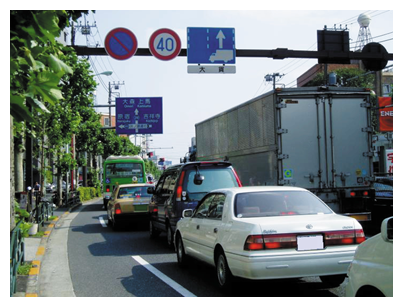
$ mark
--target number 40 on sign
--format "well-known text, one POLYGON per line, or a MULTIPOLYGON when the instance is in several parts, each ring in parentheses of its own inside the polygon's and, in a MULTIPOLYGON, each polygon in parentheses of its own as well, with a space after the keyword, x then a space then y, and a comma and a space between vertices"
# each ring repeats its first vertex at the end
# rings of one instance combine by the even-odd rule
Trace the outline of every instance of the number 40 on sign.
POLYGON ((179 36, 173 31, 169 29, 160 29, 154 32, 151 36, 149 42, 149 48, 153 56, 161 60, 170 60, 176 57, 180 53, 181 49, 181 42, 179 36))

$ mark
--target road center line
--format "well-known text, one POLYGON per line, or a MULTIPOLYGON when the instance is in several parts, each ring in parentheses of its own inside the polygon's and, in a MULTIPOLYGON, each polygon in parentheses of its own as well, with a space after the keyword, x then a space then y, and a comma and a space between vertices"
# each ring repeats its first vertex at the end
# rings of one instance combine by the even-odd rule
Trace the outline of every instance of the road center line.
POLYGON ((139 256, 132 256, 133 259, 143 266, 149 271, 167 284, 176 291, 185 297, 196 297, 196 295, 195 295, 177 283, 161 272, 151 265, 146 261, 139 256))
POLYGON ((104 219, 102 218, 104 217, 99 217, 99 220, 101 224, 103 227, 107 227, 107 225, 104 219))

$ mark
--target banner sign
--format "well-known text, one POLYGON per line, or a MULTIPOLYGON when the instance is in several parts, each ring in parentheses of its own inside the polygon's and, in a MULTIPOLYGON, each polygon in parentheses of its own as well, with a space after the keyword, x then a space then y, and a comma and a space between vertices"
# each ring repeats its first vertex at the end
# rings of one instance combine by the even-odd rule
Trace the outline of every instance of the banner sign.
POLYGON ((392 97, 380 97, 378 98, 379 108, 379 131, 382 132, 393 132, 393 104, 392 97))

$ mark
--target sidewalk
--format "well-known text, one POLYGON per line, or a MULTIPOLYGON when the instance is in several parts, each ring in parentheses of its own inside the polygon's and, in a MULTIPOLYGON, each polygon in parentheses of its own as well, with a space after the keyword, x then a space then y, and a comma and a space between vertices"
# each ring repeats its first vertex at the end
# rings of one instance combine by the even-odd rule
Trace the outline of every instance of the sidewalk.
POLYGON ((70 275, 67 250, 68 233, 71 222, 79 212, 83 209, 83 205, 91 204, 99 202, 100 198, 95 198, 84 203, 72 212, 69 212, 67 208, 59 208, 54 211, 53 215, 58 216, 58 218, 52 221, 45 222, 45 227, 43 227, 45 234, 42 238, 37 238, 29 237, 24 239, 25 245, 25 262, 32 262, 34 266, 31 269, 28 276, 17 276, 17 291, 13 297, 75 297, 70 275))

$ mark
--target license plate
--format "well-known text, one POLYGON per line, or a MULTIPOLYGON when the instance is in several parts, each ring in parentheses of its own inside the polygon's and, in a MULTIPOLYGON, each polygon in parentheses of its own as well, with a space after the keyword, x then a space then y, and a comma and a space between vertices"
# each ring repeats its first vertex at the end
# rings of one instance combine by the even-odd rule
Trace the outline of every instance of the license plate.
POLYGON ((315 250, 325 249, 324 248, 323 235, 308 235, 304 236, 297 236, 297 243, 298 251, 315 250))

